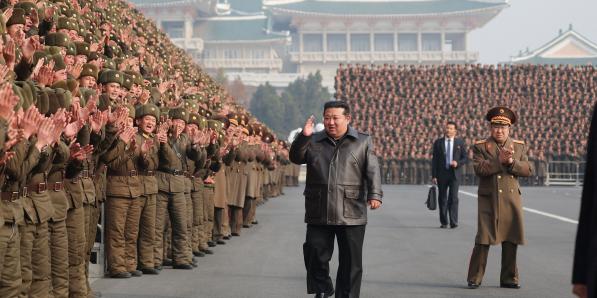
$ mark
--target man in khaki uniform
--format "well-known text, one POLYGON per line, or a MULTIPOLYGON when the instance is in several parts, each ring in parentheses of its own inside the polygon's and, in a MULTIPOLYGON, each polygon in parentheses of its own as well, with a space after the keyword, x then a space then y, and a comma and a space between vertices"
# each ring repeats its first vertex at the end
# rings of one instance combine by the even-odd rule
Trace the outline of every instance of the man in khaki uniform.
MULTIPOLYGON (((119 134, 119 139, 113 148, 102 156, 102 160, 108 167, 106 190, 107 196, 105 212, 106 250, 109 276, 113 278, 127 278, 132 276, 140 276, 142 272, 137 270, 137 243, 141 206, 139 198, 143 191, 137 168, 142 155, 146 154, 153 144, 145 141, 139 145, 134 141, 137 129, 127 125, 119 134)), ((134 110, 131 106, 129 117, 134 119, 134 110)))
MULTIPOLYGON (((159 146, 156 141, 147 153, 143 157, 143 161, 140 165, 139 172, 143 194, 139 197, 141 208, 141 216, 139 225, 138 248, 138 268, 145 274, 159 274, 159 271, 155 268, 157 264, 154 264, 154 255, 156 208, 156 204, 158 189, 158 183, 155 174, 159 164, 158 151, 159 153, 159 146)), ((135 114, 136 118, 136 123, 139 130, 137 135, 136 142, 140 144, 144 142, 154 142, 155 138, 154 132, 157 126, 157 121, 159 118, 159 108, 153 104, 150 103, 137 106, 135 114)))
POLYGON ((475 173, 480 179, 478 191, 478 229, 472 254, 467 279, 469 288, 475 289, 480 286, 484 274, 490 245, 502 244, 502 258, 500 282, 500 288, 520 288, 516 258, 518 245, 524 244, 523 214, 518 177, 527 177, 532 175, 533 167, 528 161, 526 144, 522 141, 514 140, 509 137, 511 125, 516 123, 517 117, 513 111, 505 107, 495 107, 488 111, 486 118, 490 123, 491 137, 481 141, 476 142, 473 148, 474 155, 473 160, 475 173))
MULTIPOLYGON (((182 159, 188 156, 192 160, 197 160, 199 154, 196 146, 192 144, 187 135, 183 133, 189 114, 184 108, 174 108, 169 110, 169 117, 173 120, 167 138, 159 138, 160 146, 160 159, 157 177, 159 190, 158 197, 156 223, 156 242, 161 242, 164 238, 163 232, 167 210, 172 232, 172 251, 173 269, 192 269, 192 252, 188 244, 187 223, 188 219, 186 201, 184 194, 185 188, 185 180, 182 159)), ((154 252, 154 262, 156 266, 161 266, 165 247, 157 243, 157 248, 154 252)))
MULTIPOLYGON (((228 193, 230 197, 228 204, 230 217, 229 220, 232 236, 240 236, 243 220, 243 211, 246 191, 247 179, 247 171, 248 152, 247 143, 242 137, 243 142, 230 152, 231 161, 229 159, 227 165, 228 165, 226 174, 228 183, 228 193)), ((242 132, 238 135, 239 139, 243 135, 248 135, 248 131, 245 126, 244 117, 237 115, 231 115, 229 118, 231 125, 239 125, 235 127, 242 132)))

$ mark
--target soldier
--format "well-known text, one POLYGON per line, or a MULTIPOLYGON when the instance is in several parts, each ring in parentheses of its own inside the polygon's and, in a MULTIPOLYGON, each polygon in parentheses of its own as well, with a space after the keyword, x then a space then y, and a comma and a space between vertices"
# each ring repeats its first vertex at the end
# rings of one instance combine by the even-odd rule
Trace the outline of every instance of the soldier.
MULTIPOLYGON (((167 121, 169 132, 167 138, 159 137, 160 147, 160 160, 157 178, 159 186, 156 222, 156 241, 161 242, 164 236, 163 231, 167 210, 172 228, 172 251, 173 269, 192 269, 192 252, 188 243, 187 224, 188 218, 186 200, 184 194, 185 189, 184 160, 188 156, 192 160, 198 161, 198 154, 197 146, 192 144, 188 136, 183 131, 188 120, 188 112, 183 108, 172 108, 168 114, 171 120, 167 121)), ((154 256, 156 266, 161 266, 165 246, 159 244, 154 256)))
POLYGON ((397 159, 392 159, 389 166, 391 174, 391 184, 399 184, 399 180, 400 172, 398 161, 397 159))
POLYGON ((484 274, 490 245, 502 244, 502 261, 500 281, 500 288, 520 288, 516 261, 517 245, 524 245, 523 214, 520 189, 517 177, 530 177, 533 172, 533 166, 528 162, 527 153, 527 147, 523 141, 514 140, 509 137, 511 125, 516 123, 517 118, 514 112, 506 107, 495 107, 488 111, 486 118, 490 123, 491 136, 487 139, 476 142, 473 148, 474 154, 473 160, 475 172, 480 180, 478 192, 478 229, 472 254, 467 279, 469 288, 475 289, 480 286, 484 274))
POLYGON ((248 150, 245 136, 249 134, 245 126, 246 125, 244 117, 236 114, 232 114, 228 116, 233 133, 233 138, 243 141, 236 148, 229 153, 229 158, 227 158, 227 175, 229 199, 228 204, 229 210, 229 222, 232 236, 240 236, 243 220, 243 210, 246 191, 247 177, 246 167, 248 158, 248 150))
POLYGON ((136 141, 139 145, 148 142, 155 142, 146 154, 142 155, 143 160, 139 166, 139 174, 143 191, 142 195, 139 197, 141 208, 141 214, 139 226, 138 247, 138 268, 144 274, 159 274, 154 263, 154 254, 156 210, 156 204, 158 189, 158 183, 155 175, 159 162, 158 152, 159 148, 154 132, 157 127, 157 121, 159 118, 159 108, 153 104, 147 103, 148 104, 138 105, 135 112, 136 119, 135 121, 138 128, 138 132, 136 141))

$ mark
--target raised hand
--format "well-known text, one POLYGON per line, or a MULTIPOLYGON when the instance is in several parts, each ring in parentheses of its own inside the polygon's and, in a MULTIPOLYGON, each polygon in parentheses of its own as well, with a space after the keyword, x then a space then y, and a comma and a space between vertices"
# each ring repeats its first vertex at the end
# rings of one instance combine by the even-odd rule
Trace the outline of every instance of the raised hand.
POLYGON ((83 63, 77 63, 77 64, 70 66, 67 67, 68 73, 74 78, 79 78, 80 75, 83 69, 83 63))
POLYGON ((315 119, 313 115, 307 119, 303 128, 302 133, 305 136, 311 136, 313 133, 314 129, 314 125, 315 119))
POLYGON ((39 125, 42 119, 40 114, 35 106, 30 106, 25 112, 22 119, 19 124, 20 128, 23 129, 23 132, 25 139, 29 139, 32 135, 38 132, 39 125))
POLYGON ((92 145, 88 145, 81 147, 79 143, 73 143, 69 145, 70 157, 71 159, 81 161, 86 159, 88 155, 92 153, 93 151, 93 147, 92 145))
POLYGON ((5 44, 3 51, 3 56, 6 64, 10 69, 14 69, 14 66, 16 62, 16 46, 15 41, 9 38, 8 39, 5 44))
POLYGON ((4 165, 9 161, 16 156, 16 153, 12 151, 5 151, 0 158, 0 165, 4 165))
POLYGON ((37 141, 36 146, 38 150, 40 150, 45 146, 52 144, 53 140, 53 136, 54 126, 51 119, 49 118, 44 118, 40 123, 37 133, 37 141))
POLYGON ((154 144, 154 141, 151 139, 145 139, 140 149, 142 154, 145 154, 149 152, 154 144))
POLYGON ((84 122, 80 120, 76 120, 76 121, 70 123, 66 125, 63 131, 64 136, 70 140, 75 138, 77 134, 84 125, 84 122))

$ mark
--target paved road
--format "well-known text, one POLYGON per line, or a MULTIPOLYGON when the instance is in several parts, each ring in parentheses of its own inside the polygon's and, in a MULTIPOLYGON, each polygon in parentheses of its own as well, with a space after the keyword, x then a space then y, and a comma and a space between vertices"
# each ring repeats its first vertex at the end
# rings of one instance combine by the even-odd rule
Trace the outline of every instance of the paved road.
MULTIPOLYGON (((370 221, 367 229, 364 250, 364 276, 361 297, 538 297, 571 297, 569 283, 576 224, 533 213, 525 212, 527 244, 519 249, 519 269, 523 288, 519 290, 499 289, 500 247, 490 249, 487 272, 482 287, 477 290, 465 289, 466 272, 476 230, 476 199, 470 195, 460 194, 460 228, 453 230, 439 229, 437 213, 426 210, 423 202, 428 188, 422 186, 384 186, 385 200, 382 209, 370 213, 370 221)), ((166 269, 158 276, 148 276, 123 280, 101 279, 93 283, 94 289, 101 292, 103 297, 196 297, 207 298, 306 297, 305 278, 301 248, 304 236, 302 187, 286 189, 286 196, 273 199, 258 209, 259 225, 243 231, 242 236, 233 238, 225 245, 216 247, 214 255, 200 259, 199 267, 192 271, 166 269)), ((580 188, 523 188, 524 202, 527 207, 574 220, 578 218, 580 188)), ((476 188, 462 187, 463 192, 475 194, 476 188)), ((331 275, 334 280, 337 255, 335 255, 331 275)))

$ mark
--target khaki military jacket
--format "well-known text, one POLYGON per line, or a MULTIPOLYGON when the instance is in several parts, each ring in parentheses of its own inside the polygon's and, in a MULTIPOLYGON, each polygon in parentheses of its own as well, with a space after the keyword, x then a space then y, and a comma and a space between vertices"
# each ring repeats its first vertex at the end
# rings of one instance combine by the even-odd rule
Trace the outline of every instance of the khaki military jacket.
POLYGON ((496 245, 506 241, 521 245, 525 243, 524 232, 524 224, 521 194, 518 177, 527 177, 533 175, 533 167, 528 160, 526 145, 522 141, 507 139, 504 148, 514 147, 513 165, 507 166, 501 164, 498 157, 500 148, 492 138, 477 142, 473 147, 473 161, 475 173, 479 177, 478 196, 478 229, 475 241, 477 244, 496 245))
POLYGON ((142 161, 140 149, 141 144, 125 144, 122 140, 118 140, 114 147, 102 156, 102 161, 108 166, 106 190, 107 196, 111 197, 134 198, 141 196, 144 192, 139 175, 139 166, 142 161))

